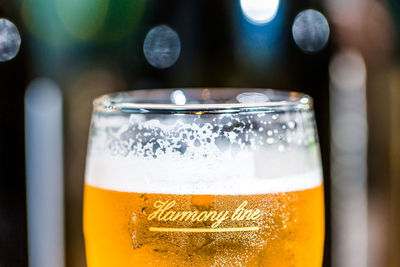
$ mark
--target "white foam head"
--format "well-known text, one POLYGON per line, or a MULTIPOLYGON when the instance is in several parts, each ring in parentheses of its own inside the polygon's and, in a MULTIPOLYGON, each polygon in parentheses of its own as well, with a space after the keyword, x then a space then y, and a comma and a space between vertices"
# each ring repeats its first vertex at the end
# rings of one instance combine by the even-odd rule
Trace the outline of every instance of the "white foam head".
MULTIPOLYGON (((150 193, 183 194, 255 194, 285 192, 308 189, 321 185, 322 177, 317 146, 283 146, 281 142, 277 142, 279 131, 268 130, 266 126, 259 126, 254 129, 248 125, 242 127, 242 131, 247 133, 241 135, 239 131, 222 131, 223 127, 231 127, 226 125, 214 126, 216 122, 198 123, 189 123, 183 120, 176 120, 171 123, 167 121, 153 120, 144 121, 143 115, 131 115, 129 121, 115 133, 101 135, 106 131, 97 131, 97 136, 92 138, 86 164, 86 184, 106 189, 127 192, 150 193)), ((103 129, 110 126, 105 120, 95 118, 93 127, 103 129)), ((295 139, 293 134, 288 137, 295 139)))

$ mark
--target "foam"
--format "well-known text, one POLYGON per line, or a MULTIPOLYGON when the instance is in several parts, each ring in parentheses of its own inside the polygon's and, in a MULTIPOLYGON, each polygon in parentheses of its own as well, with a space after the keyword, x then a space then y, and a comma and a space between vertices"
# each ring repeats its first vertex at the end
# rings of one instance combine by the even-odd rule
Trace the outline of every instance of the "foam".
POLYGON ((183 157, 179 158, 164 158, 160 159, 124 157, 99 153, 89 154, 87 159, 86 178, 86 184, 100 188, 124 192, 178 194, 199 194, 222 195, 275 193, 302 190, 313 188, 322 184, 322 176, 321 169, 317 167, 304 169, 305 163, 298 160, 305 158, 302 151, 296 151, 272 155, 265 154, 261 156, 251 152, 240 153, 234 157, 228 154, 221 155, 217 158, 209 159, 192 159, 183 157))
POLYGON ((315 139, 312 124, 306 123, 311 119, 295 113, 280 114, 255 113, 257 114, 221 114, 217 116, 203 116, 183 115, 177 116, 132 114, 128 117, 109 117, 99 114, 94 116, 91 140, 86 165, 86 183, 101 188, 125 192, 178 194, 255 194, 285 192, 308 189, 321 185, 322 181, 318 146, 315 139))

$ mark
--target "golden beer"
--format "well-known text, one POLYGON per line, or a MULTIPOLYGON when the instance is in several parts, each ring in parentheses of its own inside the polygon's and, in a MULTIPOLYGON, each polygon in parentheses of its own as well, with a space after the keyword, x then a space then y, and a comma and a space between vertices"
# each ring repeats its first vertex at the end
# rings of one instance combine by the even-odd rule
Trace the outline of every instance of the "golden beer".
POLYGON ((301 94, 255 89, 250 92, 239 89, 184 89, 178 90, 155 90, 131 92, 100 97, 95 102, 86 166, 84 198, 84 231, 87 267, 164 266, 271 266, 320 267, 322 263, 324 242, 324 212, 323 183, 318 142, 315 132, 310 98, 301 94), (178 105, 173 101, 176 96, 180 96, 179 103, 188 100, 192 104, 178 105))
POLYGON ((84 216, 84 227, 87 261, 89 267, 115 266, 246 266, 304 266, 310 267, 322 265, 324 233, 324 220, 323 189, 322 185, 306 190, 277 193, 248 195, 190 195, 119 192, 86 185, 85 189, 84 216))

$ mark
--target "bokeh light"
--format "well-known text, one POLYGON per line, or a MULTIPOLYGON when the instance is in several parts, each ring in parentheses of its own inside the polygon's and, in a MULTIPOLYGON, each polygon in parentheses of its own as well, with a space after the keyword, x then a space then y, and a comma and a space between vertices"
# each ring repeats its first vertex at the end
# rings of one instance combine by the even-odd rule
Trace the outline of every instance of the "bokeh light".
POLYGON ((46 42, 47 44, 58 45, 65 45, 69 37, 55 9, 55 1, 51 0, 23 0, 21 4, 21 16, 26 32, 29 32, 30 37, 32 37, 38 40, 46 42))
POLYGON ((20 46, 21 42, 21 38, 17 28, 13 23, 6 19, 0 19, 0 61, 3 62, 8 61, 14 58, 18 53, 20 46))
POLYGON ((264 24, 272 20, 275 16, 277 12, 279 5, 280 0, 240 0, 241 9, 246 19, 250 22, 254 24, 264 24))
POLYGON ((55 0, 56 10, 63 25, 68 32, 74 37, 81 39, 89 39, 96 35, 103 26, 106 18, 109 5, 109 0, 87 0, 83 1, 79 0, 71 0, 67 1, 63 0, 55 0))
POLYGON ((62 106, 63 100, 61 89, 56 82, 46 77, 39 77, 29 83, 25 96, 26 175, 27 205, 28 237, 29 266, 56 266, 63 267, 65 262, 64 253, 64 192, 63 165, 63 110, 62 106))
POLYGON ((294 21, 292 28, 292 33, 294 40, 296 44, 303 52, 310 53, 315 53, 323 49, 326 45, 328 41, 330 33, 329 25, 324 15, 317 11, 312 9, 308 9, 301 12, 297 15, 294 21))
POLYGON ((333 58, 329 68, 330 75, 332 83, 340 90, 353 90, 358 89, 365 84, 367 74, 366 65, 364 60, 362 56, 358 51, 347 50, 343 52, 338 54, 333 58))
POLYGON ((85 42, 108 43, 117 42, 132 35, 141 20, 148 1, 140 0, 120 0, 116 1, 108 0, 87 0, 83 1, 77 0, 23 0, 21 6, 21 16, 27 29, 33 37, 50 44, 63 46, 77 42, 85 42))
POLYGON ((161 25, 155 27, 148 32, 145 38, 143 47, 144 55, 151 66, 162 69, 167 68, 173 65, 177 60, 180 54, 181 47, 180 40, 178 34, 174 30, 169 27, 165 25, 161 25))
POLYGON ((331 155, 332 218, 335 223, 332 229, 332 266, 367 266, 367 244, 368 192, 367 166, 368 146, 368 126, 366 94, 367 86, 367 72, 366 63, 360 51, 345 49, 333 55, 329 66, 330 82, 330 90, 329 94, 330 100, 331 143, 330 151, 331 155))

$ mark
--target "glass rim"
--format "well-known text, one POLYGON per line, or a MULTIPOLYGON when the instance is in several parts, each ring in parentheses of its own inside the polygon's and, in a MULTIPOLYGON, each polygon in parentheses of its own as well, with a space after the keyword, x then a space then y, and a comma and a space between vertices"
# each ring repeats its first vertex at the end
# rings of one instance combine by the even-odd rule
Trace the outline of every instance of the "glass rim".
POLYGON ((137 89, 106 94, 100 96, 94 99, 93 104, 93 111, 109 113, 191 113, 198 114, 221 113, 232 113, 266 111, 282 111, 301 110, 305 111, 312 110, 313 106, 313 99, 309 95, 300 92, 279 90, 275 89, 251 88, 217 87, 183 87, 180 88, 137 89), (181 104, 168 102, 174 92, 179 92, 183 94, 186 101, 186 96, 190 97, 188 103, 181 104), (239 102, 238 97, 246 94, 249 99, 244 102, 239 102), (255 96, 265 96, 265 99, 254 101, 250 101, 255 96))

